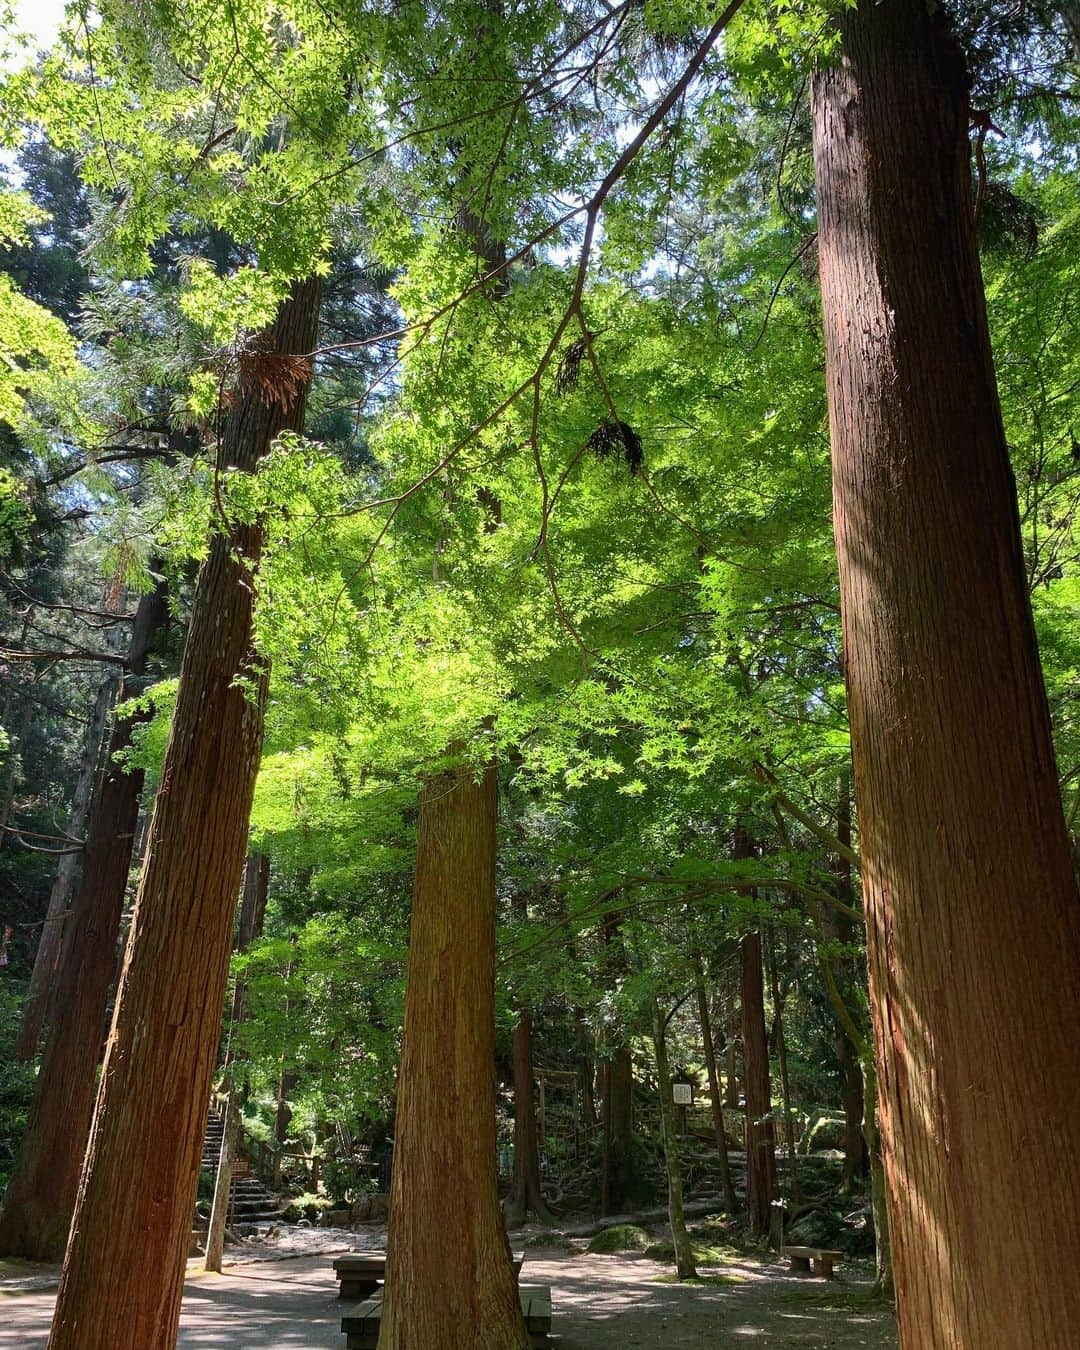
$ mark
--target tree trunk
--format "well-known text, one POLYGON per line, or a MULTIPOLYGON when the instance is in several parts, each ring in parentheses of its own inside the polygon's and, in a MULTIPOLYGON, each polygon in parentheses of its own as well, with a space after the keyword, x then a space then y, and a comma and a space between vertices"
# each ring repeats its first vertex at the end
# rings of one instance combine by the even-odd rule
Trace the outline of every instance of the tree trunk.
POLYGON ((574 1022, 579 1044, 581 1080, 582 1121, 587 1141, 591 1138, 598 1121, 595 1099, 594 1085, 595 1077, 595 1061, 593 1051, 592 1034, 581 1009, 575 1009, 574 1022))
POLYGON ((720 1169, 721 1188, 725 1206, 729 1213, 736 1213, 738 1206, 731 1174, 721 1094, 701 957, 695 952, 693 959, 696 993, 704 1056, 709 1085, 711 1105, 720 1169))
POLYGON ((841 1087, 841 1104, 844 1116, 843 1147, 843 1163, 840 1189, 843 1194, 851 1194, 867 1174, 868 1157, 863 1127, 865 1108, 862 1071, 858 1058, 845 1035, 839 1031, 835 1038, 835 1048, 840 1065, 841 1087))
MULTIPOLYGON (((602 1192, 602 1212, 606 1214, 622 1210, 635 1202, 637 1189, 635 1171, 633 1124, 633 1068, 631 1052, 624 1030, 616 1026, 611 1029, 612 1045, 605 1063, 603 1076, 604 1090, 604 1168, 602 1192)), ((618 914, 606 913, 601 918, 600 932, 608 957, 610 975, 613 982, 622 978, 627 970, 626 954, 621 933, 621 919, 618 914)))
POLYGON ((799 1193, 795 1137, 783 1020, 783 1002, 780 989, 775 949, 775 934, 770 924, 769 945, 769 972, 775 1019, 774 1025, 775 1041, 780 1072, 787 1161, 788 1194, 791 1201, 798 1203, 799 1193))
MULTIPOLYGON (((171 1347, 175 1341, 211 1078, 216 1056, 236 898, 243 868, 249 815, 261 744, 263 671, 252 647, 253 568, 258 563, 263 527, 257 521, 214 533, 198 582, 181 670, 177 701, 118 996, 49 1345, 54 1350, 110 1350, 121 1345, 171 1347), (124 1273, 101 1297, 101 1271, 124 1273)), ((250 472, 283 429, 301 429, 311 366, 302 356, 314 349, 317 333, 319 284, 297 283, 249 366, 226 421, 220 453, 222 463, 250 472)))
POLYGON ((619 1212, 635 1201, 635 1189, 633 1135, 633 1068, 630 1047, 621 1040, 615 1047, 605 1073, 605 1109, 608 1126, 608 1212, 619 1212))
POLYGON ((489 765, 478 783, 472 766, 465 763, 425 783, 421 795, 388 1241, 388 1254, 380 1350, 525 1350, 529 1346, 499 1204, 496 1149, 494 1054, 495 867, 497 798, 495 769, 489 765))
POLYGON ((229 1091, 226 1098, 221 1145, 215 1179, 215 1185, 207 1237, 204 1268, 208 1272, 221 1273, 222 1269, 227 1221, 230 1202, 233 1170, 232 1166, 239 1135, 239 1115, 235 1089, 229 1091))
POLYGON ((245 868, 236 946, 238 952, 246 951, 252 942, 261 936, 268 896, 270 860, 266 854, 254 851, 248 854, 245 868))
POLYGON ((764 1007, 762 953, 760 933, 754 932, 745 935, 740 944, 743 1042, 744 1049, 747 1192, 747 1208, 752 1236, 763 1237, 770 1232, 772 1203, 776 1195, 776 1166, 767 1037, 764 1007))
POLYGON ((724 1093, 724 1105, 734 1109, 738 1109, 742 1105, 739 1085, 738 1040, 735 1032, 728 1033, 726 1052, 727 1062, 726 1079, 724 1093))
MULTIPOLYGON (((68 920, 56 982, 50 1030, 46 1038, 27 1123, 0 1211, 0 1254, 41 1261, 60 1261, 66 1246, 93 1109, 109 996, 116 971, 118 942, 143 782, 142 770, 125 771, 116 759, 131 743, 133 731, 149 712, 115 722, 107 747, 103 777, 87 835, 81 879, 68 920)), ((120 699, 139 693, 150 655, 168 618, 164 584, 141 598, 136 608, 120 699)))
POLYGON ((1080 988, 1080 899, 1072 869, 1024 571, 1014 485, 999 410, 973 224, 966 75, 939 8, 908 0, 864 1, 841 16, 843 59, 814 78, 813 123, 837 539, 856 796, 860 822, 873 1015, 901 1341, 906 1348, 1072 1348, 1080 1336, 1080 1044, 1070 992, 1080 988))
POLYGON ((540 1143, 538 1138, 534 1094, 533 1023, 531 1012, 521 1008, 513 1037, 514 1104, 514 1175, 513 1190, 506 1209, 508 1224, 522 1224, 530 1211, 543 1223, 550 1223, 553 1217, 544 1200, 540 1185, 540 1143))
MULTIPOLYGON (((13 1054, 15 1061, 28 1062, 36 1055, 55 974, 57 970, 70 901, 77 877, 82 851, 73 849, 59 858, 36 954, 13 1054)), ((73 793, 66 833, 77 840, 84 836, 99 765, 106 721, 117 696, 118 680, 115 674, 103 681, 98 690, 87 727, 82 762, 73 793)))
MULTIPOLYGON (((841 1023, 837 1021, 834 1042, 840 1073, 841 1104, 844 1116, 843 1150, 844 1158, 840 1190, 844 1194, 850 1194, 867 1174, 869 1158, 864 1130, 865 1104, 863 1086, 863 1069, 857 1049, 841 1023)), ((845 771, 839 778, 837 838, 846 849, 851 847, 850 774, 845 771)), ((833 962, 834 970, 844 998, 849 1008, 852 1003, 849 986, 858 981, 865 990, 865 969, 860 958, 844 962, 833 962)), ((850 944, 854 941, 853 922, 837 910, 829 909, 823 916, 823 931, 826 939, 850 944)), ((837 898, 850 907, 855 903, 851 864, 847 856, 838 853, 832 862, 835 869, 837 898)))
POLYGON ((666 1043, 666 1023, 655 997, 652 1002, 652 1027, 660 1102, 666 1176, 667 1176, 669 1221, 675 1251, 677 1275, 680 1280, 697 1279, 697 1273, 685 1220, 681 1172, 670 1071, 666 1043))

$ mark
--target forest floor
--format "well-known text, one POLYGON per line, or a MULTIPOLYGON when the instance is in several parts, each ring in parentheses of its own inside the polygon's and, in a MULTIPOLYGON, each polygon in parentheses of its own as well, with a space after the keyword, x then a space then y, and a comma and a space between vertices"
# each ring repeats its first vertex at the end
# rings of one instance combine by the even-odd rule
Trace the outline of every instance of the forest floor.
MULTIPOLYGON (((521 1282, 551 1285, 553 1302, 553 1350, 709 1350, 746 1345, 769 1350, 893 1350, 897 1343, 892 1309, 871 1297, 869 1266, 848 1261, 834 1282, 790 1274, 785 1263, 732 1253, 720 1264, 701 1266, 702 1284, 674 1284, 670 1267, 636 1254, 600 1255, 529 1250, 521 1282)), ((385 1234, 290 1229, 273 1241, 228 1250, 224 1275, 205 1275, 193 1260, 185 1290, 179 1345, 184 1350, 242 1350, 271 1347, 344 1350, 340 1322, 344 1305, 337 1297, 330 1253, 354 1247, 378 1247, 385 1234)), ((45 1350, 54 1297, 55 1271, 39 1267, 16 1272, 9 1266, 0 1279, 0 1349, 45 1350)))

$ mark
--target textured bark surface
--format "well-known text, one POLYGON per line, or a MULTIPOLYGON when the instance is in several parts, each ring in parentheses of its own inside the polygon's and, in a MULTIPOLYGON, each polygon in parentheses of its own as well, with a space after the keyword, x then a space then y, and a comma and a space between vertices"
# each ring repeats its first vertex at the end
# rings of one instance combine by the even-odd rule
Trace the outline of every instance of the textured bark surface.
POLYGON ((686 1228, 681 1170, 670 1067, 666 1044, 666 1022, 655 998, 652 1009, 652 1035, 657 1068, 657 1085, 660 1098, 665 1167, 668 1190, 668 1213, 676 1260, 676 1272, 680 1280, 697 1278, 689 1235, 686 1228))
MULTIPOLYGON (((633 1067, 630 1047, 621 1040, 614 1048, 604 1067, 603 1079, 604 1087, 603 1118, 605 1153, 602 1206, 602 1213, 618 1212, 633 1204, 637 1188, 635 1183, 633 1143, 633 1067)), ((623 1034, 616 1028, 615 1035, 623 1034)))
MULTIPOLYGON (((26 1127, 0 1211, 0 1255, 19 1255, 31 1260, 60 1261, 66 1246, 90 1124, 105 1033, 106 1010, 116 968, 118 940, 143 781, 142 770, 125 773, 115 758, 130 745, 133 730, 149 713, 115 722, 109 738, 103 775, 87 833, 81 880, 70 911, 55 988, 51 1028, 45 1042, 26 1127)), ((138 601, 120 699, 139 693, 150 654, 167 620, 166 590, 161 586, 138 601)))
POLYGON ((813 110, 820 257, 846 669, 867 920, 873 1014, 901 1340, 907 1350, 1065 1350, 1080 1343, 1080 1050, 1073 995, 1080 986, 1080 908, 1060 802, 1048 713, 1025 584, 1015 494, 999 409, 973 225, 966 80, 939 13, 913 0, 864 1, 842 16, 843 60, 814 77, 813 110))
MULTIPOLYGON (((262 735, 261 676, 251 645, 253 593, 249 571, 260 555, 261 527, 257 522, 212 535, 209 556, 200 571, 181 671, 177 702, 117 999, 49 1345, 54 1350, 110 1350, 174 1346, 211 1078, 216 1055, 236 900, 243 869, 248 821, 262 735), (108 1296, 103 1298, 103 1272, 108 1275, 108 1296)), ((306 354, 316 345, 319 286, 311 281, 297 285, 268 332, 226 420, 221 454, 225 463, 250 471, 282 430, 302 428, 307 379, 294 386, 272 356, 306 354)))
MULTIPOLYGON (((17 1061, 28 1062, 36 1055, 55 974, 58 967, 69 906, 78 875, 82 851, 73 849, 60 857, 52 886, 46 915, 39 941, 13 1054, 17 1061)), ((96 781, 107 719, 117 695, 119 680, 114 674, 101 683, 92 708, 84 744, 83 761, 76 781, 67 823, 67 834, 76 840, 84 838, 96 781)))
POLYGON ((720 1170, 721 1189, 725 1206, 730 1213, 736 1212, 738 1206, 731 1174, 721 1092, 715 1054, 704 974, 700 956, 695 953, 694 958, 695 984, 700 1028, 703 1042, 703 1051, 709 1086, 711 1106, 720 1170))
POLYGON ((389 1226, 384 1305, 379 1350, 525 1350, 529 1346, 499 1204, 496 1157, 494 986, 495 933, 496 775, 489 765, 479 783, 471 766, 464 765, 428 781, 421 794, 389 1226))

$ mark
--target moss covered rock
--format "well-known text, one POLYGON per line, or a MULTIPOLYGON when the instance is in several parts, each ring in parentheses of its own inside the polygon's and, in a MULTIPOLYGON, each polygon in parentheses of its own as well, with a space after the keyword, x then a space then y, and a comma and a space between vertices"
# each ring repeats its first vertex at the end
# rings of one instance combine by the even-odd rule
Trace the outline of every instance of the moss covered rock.
POLYGON ((645 1229, 636 1225, 624 1224, 610 1227, 595 1235, 589 1242, 587 1250, 595 1254, 611 1254, 628 1251, 644 1252, 650 1246, 650 1237, 645 1229))

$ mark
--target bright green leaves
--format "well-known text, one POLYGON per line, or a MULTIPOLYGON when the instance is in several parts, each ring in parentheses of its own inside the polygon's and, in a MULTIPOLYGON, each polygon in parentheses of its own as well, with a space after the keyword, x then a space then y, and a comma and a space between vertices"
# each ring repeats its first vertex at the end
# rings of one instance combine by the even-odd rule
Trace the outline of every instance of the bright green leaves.
MULTIPOLYGON (((77 383, 80 369, 74 339, 61 319, 22 294, 9 276, 0 272, 0 421, 28 436, 34 433, 35 410, 48 401, 61 407, 69 404, 72 387, 77 383)), ((25 243, 32 227, 47 219, 46 214, 33 205, 26 193, 0 190, 0 244, 25 243)))
MULTIPOLYGON (((205 260, 193 259, 187 270, 187 283, 179 298, 180 310, 217 345, 224 345, 235 340, 244 329, 257 331, 271 322, 286 291, 284 283, 272 275, 249 266, 239 268, 228 275, 219 276, 205 260)), ((205 403, 207 388, 203 385, 200 397, 205 403)))
POLYGON ((305 3, 265 5, 259 0, 220 0, 216 3, 157 3, 152 24, 142 9, 119 0, 103 5, 99 24, 77 18, 34 78, 31 107, 36 120, 58 144, 78 148, 84 157, 84 175, 109 201, 109 227, 102 241, 101 262, 130 276, 148 273, 153 246, 166 236, 220 230, 257 256, 261 270, 282 279, 307 275, 322 265, 329 244, 332 215, 357 199, 352 150, 369 138, 368 105, 347 95, 365 61, 363 21, 354 23, 347 37, 332 15, 305 3))

